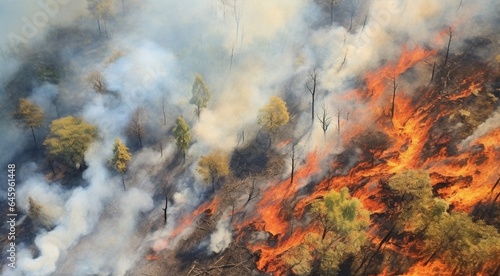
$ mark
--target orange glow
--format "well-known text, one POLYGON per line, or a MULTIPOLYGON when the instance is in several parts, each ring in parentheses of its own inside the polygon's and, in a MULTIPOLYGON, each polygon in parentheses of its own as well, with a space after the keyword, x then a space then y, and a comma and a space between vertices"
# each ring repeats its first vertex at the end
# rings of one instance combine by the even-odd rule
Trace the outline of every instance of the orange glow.
MULTIPOLYGON (((298 190, 297 184, 320 171, 319 165, 324 158, 315 154, 308 156, 305 166, 296 172, 295 182, 291 185, 289 179, 273 186, 264 192, 262 200, 257 204, 258 217, 247 223, 262 231, 266 231, 276 236, 277 242, 272 246, 265 242, 247 244, 251 250, 261 252, 257 265, 258 269, 277 275, 284 274, 287 268, 280 260, 280 256, 289 249, 302 243, 306 233, 312 231, 321 232, 317 226, 309 225, 306 229, 294 227, 291 221, 302 220, 305 212, 312 202, 320 198, 331 189, 337 190, 348 186, 352 196, 357 197, 369 211, 383 213, 386 208, 380 197, 381 192, 379 182, 382 178, 386 179, 395 173, 408 169, 423 169, 431 173, 432 184, 449 183, 438 190, 439 195, 459 210, 470 211, 471 207, 479 201, 486 198, 491 187, 498 177, 500 156, 497 145, 500 140, 500 130, 497 129, 473 141, 473 145, 484 145, 484 150, 473 155, 468 148, 462 149, 454 156, 449 156, 444 147, 434 155, 430 156, 421 156, 427 143, 432 143, 429 133, 439 119, 453 114, 454 110, 446 107, 480 93, 483 86, 484 73, 480 72, 472 75, 461 83, 457 92, 434 96, 434 91, 427 89, 420 92, 423 100, 417 102, 398 87, 395 99, 395 115, 391 122, 380 120, 376 122, 376 129, 385 132, 393 141, 388 150, 374 153, 374 158, 384 161, 376 163, 361 159, 346 175, 334 175, 315 184, 312 192, 295 199, 293 218, 285 218, 284 199, 293 198, 298 190)), ((399 61, 385 65, 379 69, 366 75, 366 90, 352 90, 343 100, 360 101, 367 106, 362 110, 355 110, 352 117, 370 116, 376 118, 387 117, 387 103, 392 96, 393 80, 421 61, 437 53, 417 47, 411 51, 404 47, 399 61)), ((450 269, 437 260, 425 266, 418 262, 406 275, 449 275, 450 269)), ((362 133, 369 127, 359 124, 353 124, 342 133, 342 141, 350 141, 362 133)), ((414 258, 415 252, 409 252, 407 248, 399 248, 386 242, 386 248, 414 258)), ((382 239, 377 236, 377 229, 373 226, 369 233, 371 241, 377 244, 382 239)), ((450 143, 451 137, 443 136, 439 142, 444 145, 450 143)), ((381 275, 394 275, 386 268, 381 275)), ((333 163, 332 168, 345 165, 333 163)))

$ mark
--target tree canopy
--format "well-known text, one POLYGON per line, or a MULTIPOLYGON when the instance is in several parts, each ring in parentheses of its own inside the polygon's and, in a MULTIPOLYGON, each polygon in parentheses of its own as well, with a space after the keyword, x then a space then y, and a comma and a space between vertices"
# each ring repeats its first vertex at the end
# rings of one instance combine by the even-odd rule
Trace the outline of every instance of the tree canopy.
POLYGON ((113 148, 113 154, 111 159, 110 160, 110 165, 117 171, 122 175, 122 183, 125 190, 125 186, 124 175, 128 167, 128 162, 131 160, 132 156, 129 150, 123 142, 118 138, 116 138, 115 141, 113 148))
POLYGON ((495 227, 487 225, 481 221, 474 222, 466 213, 454 212, 453 213, 444 215, 440 220, 435 223, 430 224, 426 232, 425 245, 425 249, 430 256, 428 262, 437 257, 450 267, 459 273, 469 275, 477 275, 485 266, 489 265, 495 267, 500 256, 500 235, 495 227))
POLYGON ((128 166, 128 162, 131 160, 132 156, 129 150, 123 142, 118 138, 116 138, 115 141, 113 149, 113 155, 111 159, 110 158, 110 163, 118 172, 122 174, 126 172, 128 166))
POLYGON ((276 96, 270 98, 270 102, 263 107, 264 108, 259 109, 258 116, 258 124, 265 128, 267 130, 271 132, 275 132, 279 127, 286 125, 289 121, 289 113, 287 109, 286 103, 280 98, 276 96))
POLYGON ((396 225, 398 231, 419 232, 425 229, 430 223, 444 214, 448 208, 448 204, 444 200, 433 197, 431 184, 429 174, 423 171, 410 170, 401 172, 390 178, 389 185, 395 194, 396 200, 398 203, 398 211, 396 225))
POLYGON ((190 127, 182 117, 178 117, 173 132, 177 147, 184 157, 191 141, 190 127))
POLYGON ((229 165, 228 155, 220 151, 215 151, 207 155, 201 156, 199 161, 197 170, 203 177, 204 182, 212 185, 212 189, 215 190, 215 185, 218 180, 222 177, 229 175, 230 172, 229 165))
POLYGON ((206 108, 209 100, 210 100, 210 92, 202 76, 198 74, 196 74, 194 82, 192 88, 192 97, 190 101, 190 104, 192 104, 196 106, 196 113, 199 118, 201 111, 202 108, 206 108))
POLYGON ((89 146, 97 137, 97 128, 80 118, 71 116, 67 116, 53 121, 50 125, 50 132, 43 144, 46 148, 49 154, 60 159, 68 165, 77 169, 84 163, 84 155, 89 146))
POLYGON ((325 195, 324 198, 313 203, 310 213, 323 228, 321 235, 318 231, 307 234, 302 244, 293 248, 285 254, 284 260, 291 268, 295 275, 336 275, 340 264, 344 261, 352 254, 357 253, 367 241, 367 229, 370 223, 369 212, 364 208, 359 200, 355 198, 351 198, 347 188, 343 188, 340 192, 332 191, 325 195))
POLYGON ((31 129, 33 136, 34 141, 36 146, 36 138, 33 129, 42 126, 45 116, 43 109, 37 105, 29 101, 28 99, 23 98, 19 100, 18 108, 13 115, 13 117, 18 123, 22 127, 31 129))

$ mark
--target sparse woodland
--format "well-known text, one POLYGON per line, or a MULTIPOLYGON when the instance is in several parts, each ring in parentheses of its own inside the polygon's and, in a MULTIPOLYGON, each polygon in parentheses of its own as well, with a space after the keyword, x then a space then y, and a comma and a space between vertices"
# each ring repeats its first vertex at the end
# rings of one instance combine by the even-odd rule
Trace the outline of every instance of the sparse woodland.
MULTIPOLYGON (((434 3, 432 15, 423 3, 398 3, 337 0, 277 1, 220 0, 205 2, 87 0, 79 7, 56 3, 54 14, 65 11, 67 16, 37 31, 38 38, 28 42, 18 38, 0 42, 0 61, 10 65, 0 70, 2 110, 0 125, 5 135, 1 138, 2 164, 16 164, 17 268, 12 270, 3 259, 2 275, 487 275, 500 275, 500 64, 499 5, 487 0, 476 3, 447 1, 434 3)), ((0 244, 6 248, 10 242, 5 235, 0 244)))

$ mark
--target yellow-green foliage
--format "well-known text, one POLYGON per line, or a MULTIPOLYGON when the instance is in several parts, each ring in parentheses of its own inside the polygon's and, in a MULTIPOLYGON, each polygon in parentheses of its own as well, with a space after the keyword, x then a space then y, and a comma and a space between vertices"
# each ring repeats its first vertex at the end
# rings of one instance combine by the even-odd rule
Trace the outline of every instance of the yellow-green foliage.
POLYGON ((219 151, 215 151, 205 156, 201 156, 199 161, 197 170, 203 177, 204 182, 208 184, 213 184, 221 177, 227 176, 230 172, 229 166, 228 155, 219 151))
POLYGON ((433 221, 437 220, 445 213, 448 208, 447 202, 441 199, 433 197, 431 184, 429 174, 423 171, 418 171, 411 170, 401 172, 390 178, 389 183, 390 188, 400 197, 400 210, 397 218, 396 225, 399 231, 418 232, 424 229, 433 221))
POLYGON ((113 151, 113 155, 111 159, 110 160, 110 164, 119 172, 123 174, 127 169, 128 162, 130 161, 132 157, 130 152, 129 150, 123 142, 118 138, 116 138, 115 141, 113 151))
POLYGON ((340 264, 344 261, 352 254, 356 254, 368 240, 366 231, 370 223, 369 216, 369 212, 364 208, 358 199, 350 197, 347 188, 343 188, 340 192, 332 191, 326 194, 324 198, 313 203, 310 213, 318 220, 322 227, 323 233, 311 233, 307 234, 302 244, 293 248, 284 255, 284 260, 291 268, 295 275, 301 275, 336 275, 340 264), (319 264, 318 271, 312 271, 314 262, 319 264))
POLYGON ((45 116, 42 108, 26 99, 20 99, 18 107, 16 111, 13 116, 16 121, 23 127, 28 128, 35 128, 41 126, 44 120, 45 116))
POLYGON ((182 117, 178 117, 176 121, 176 125, 174 128, 173 132, 177 147, 180 152, 181 152, 184 156, 186 152, 191 140, 190 130, 189 126, 186 122, 182 117))
POLYGON ((272 96, 268 104, 259 110, 258 117, 258 124, 265 128, 270 132, 274 132, 280 127, 286 125, 289 121, 289 113, 287 109, 286 103, 280 98, 276 96, 272 96))
POLYGON ((71 116, 67 116, 53 121, 50 125, 50 132, 45 141, 44 144, 49 154, 65 161, 69 165, 77 167, 84 162, 84 155, 89 146, 97 137, 97 128, 90 124, 86 123, 83 119, 71 116))
POLYGON ((194 104, 196 107, 196 113, 199 118, 200 114, 202 108, 206 108, 209 100, 210 100, 210 92, 202 76, 198 74, 196 74, 192 89, 192 97, 190 101, 190 104, 194 104))
POLYGON ((456 213, 446 214, 437 222, 430 224, 425 234, 425 248, 427 253, 435 259, 439 259, 443 261, 451 268, 457 268, 458 274, 469 275, 477 275, 485 266, 496 267, 500 256, 500 235, 495 227, 487 225, 481 221, 474 222, 466 213, 456 213))

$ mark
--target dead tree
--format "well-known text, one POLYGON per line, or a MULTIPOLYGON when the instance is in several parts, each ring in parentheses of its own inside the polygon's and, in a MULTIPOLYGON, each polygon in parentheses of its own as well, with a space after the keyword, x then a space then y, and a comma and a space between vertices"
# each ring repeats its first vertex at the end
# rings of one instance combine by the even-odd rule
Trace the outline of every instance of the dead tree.
POLYGON ((256 179, 251 177, 252 181, 249 188, 248 193, 248 197, 246 203, 243 205, 245 206, 260 193, 258 191, 256 188, 256 179))
POLYGON ((340 137, 341 129, 340 124, 341 112, 340 108, 338 108, 337 113, 337 139, 339 143, 340 141, 340 137))
POLYGON ((318 81, 318 72, 316 68, 313 69, 313 70, 309 72, 309 74, 310 80, 306 83, 306 87, 311 95, 312 99, 311 108, 312 115, 311 113, 311 122, 314 122, 315 115, 314 111, 315 101, 316 92, 318 81))
POLYGON ((138 139, 139 145, 142 149, 143 143, 142 143, 145 133, 145 110, 142 108, 137 108, 132 116, 128 126, 127 127, 126 132, 131 135, 136 137, 138 139))
POLYGON ((163 125, 166 125, 167 121, 165 107, 165 99, 163 96, 162 101, 162 107, 163 121, 163 125))
POLYGON ((321 125, 321 127, 324 133, 325 139, 326 137, 326 132, 331 122, 331 118, 328 114, 327 110, 324 104, 323 103, 322 110, 322 114, 321 118, 320 116, 317 117, 321 125))
POLYGON ((395 73, 392 79, 393 81, 393 89, 392 98, 391 115, 391 121, 392 121, 394 117, 395 107, 395 100, 397 88, 396 78, 396 74, 395 73))
POLYGON ((164 222, 166 226, 167 224, 167 214, 168 202, 168 198, 166 190, 164 193, 165 197, 165 206, 166 207, 162 208, 164 212, 164 222))
POLYGON ((431 83, 433 82, 435 73, 436 63, 435 61, 433 64, 433 65, 431 77, 430 82, 431 83))
POLYGON ((343 68, 344 64, 345 64, 348 53, 348 52, 347 50, 344 56, 343 60, 338 70, 339 71, 343 68))
POLYGON ((104 93, 107 91, 107 87, 104 76, 103 75, 100 70, 93 70, 88 74, 86 79, 90 86, 90 88, 99 93, 104 93))
POLYGON ((443 68, 446 68, 449 56, 449 54, 451 43, 452 38, 453 34, 453 31, 451 27, 449 27, 449 38, 446 52, 445 59, 444 63, 443 68))
POLYGON ((369 13, 369 9, 365 16, 361 31, 361 35, 363 33, 367 23, 369 13))

